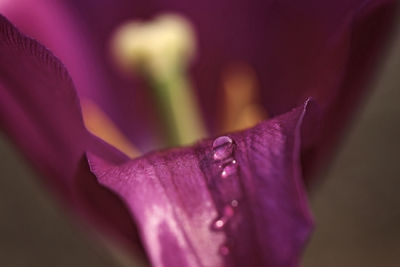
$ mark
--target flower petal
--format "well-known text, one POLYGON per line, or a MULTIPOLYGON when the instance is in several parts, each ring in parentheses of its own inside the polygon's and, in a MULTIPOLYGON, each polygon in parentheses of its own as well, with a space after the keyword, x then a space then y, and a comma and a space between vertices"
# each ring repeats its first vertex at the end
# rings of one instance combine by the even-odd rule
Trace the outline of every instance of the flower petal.
POLYGON ((0 15, 0 129, 5 132, 43 177, 48 184, 59 193, 60 198, 68 204, 73 210, 90 219, 101 229, 132 245, 137 242, 136 230, 124 206, 116 196, 97 183, 83 158, 85 150, 90 149, 116 163, 122 163, 126 157, 89 134, 83 125, 78 99, 70 77, 61 62, 57 59, 45 48, 35 41, 21 34, 7 19, 0 15))
MULTIPOLYGON (((198 35, 198 54, 192 67, 191 74, 210 132, 215 134, 220 123, 217 115, 223 102, 220 98, 223 94, 218 92, 222 87, 222 73, 233 63, 244 62, 252 67, 258 76, 263 105, 271 117, 279 115, 304 102, 310 95, 320 103, 324 118, 320 142, 303 157, 305 178, 309 179, 336 147, 336 142, 368 90, 394 22, 398 1, 392 0, 351 0, 325 1, 313 0, 304 2, 282 1, 183 1, 179 0, 161 1, 125 1, 103 0, 100 5, 95 0, 73 1, 72 6, 81 14, 91 14, 84 20, 93 37, 100 44, 106 42, 115 28, 124 20, 136 18, 147 19, 161 12, 177 12, 188 17, 193 23, 198 35), (106 9, 108 17, 99 23, 97 17, 103 17, 106 9)), ((106 55, 107 51, 102 47, 98 47, 100 57, 106 55)))
POLYGON ((116 21, 114 12, 107 7, 102 8, 101 20, 96 18, 98 31, 88 26, 86 21, 90 14, 98 10, 97 8, 103 5, 98 2, 92 4, 95 6, 87 7, 77 2, 85 10, 78 10, 70 5, 70 1, 34 0, 13 0, 0 3, 0 12, 10 19, 20 29, 26 34, 33 37, 50 49, 66 66, 73 80, 80 98, 86 98, 95 102, 103 109, 131 140, 136 145, 142 149, 156 148, 158 131, 154 128, 154 112, 150 103, 150 97, 145 90, 137 90, 138 82, 124 76, 117 72, 110 57, 108 42, 112 31, 120 23, 122 18, 116 21), (113 28, 109 28, 110 19, 113 24, 113 28), (84 12, 83 16, 78 12, 84 12), (139 117, 134 114, 141 114, 139 117))
POLYGON ((352 115, 367 92, 394 23, 395 13, 399 2, 392 0, 358 0, 320 1, 316 0, 295 2, 290 0, 276 1, 235 1, 212 3, 205 1, 190 2, 177 0, 169 7, 178 10, 192 19, 199 34, 199 55, 193 69, 193 74, 202 102, 203 109, 212 127, 218 126, 218 121, 214 114, 218 114, 222 101, 215 92, 221 86, 221 73, 233 62, 244 62, 253 67, 258 77, 264 108, 271 117, 281 114, 302 103, 311 96, 319 103, 323 111, 324 121, 320 143, 304 157, 305 178, 309 179, 316 170, 336 146, 336 142, 352 115))
MULTIPOLYGON (((221 101, 217 92, 221 87, 221 75, 229 65, 241 60, 253 67, 258 76, 262 93, 262 103, 271 117, 284 113, 300 104, 309 96, 313 96, 327 113, 326 126, 323 131, 332 135, 323 137, 325 144, 332 144, 346 124, 345 118, 352 114, 361 96, 365 93, 374 70, 383 44, 392 25, 396 0, 341 0, 328 2, 315 0, 296 3, 290 0, 276 1, 199 1, 191 2, 179 0, 159 1, 102 0, 66 1, 64 6, 47 12, 55 16, 43 15, 40 10, 49 4, 46 0, 37 1, 25 0, 21 2, 33 2, 38 15, 27 18, 29 14, 22 14, 18 20, 26 21, 27 29, 33 25, 42 24, 42 32, 33 36, 52 40, 63 61, 67 62, 75 58, 77 63, 71 66, 72 76, 77 82, 79 91, 91 90, 90 96, 96 100, 140 149, 156 148, 155 137, 155 128, 155 115, 151 110, 148 97, 141 83, 120 75, 111 62, 108 44, 114 30, 123 22, 129 19, 147 19, 161 12, 178 12, 188 17, 194 24, 199 40, 199 52, 192 70, 192 78, 211 132, 215 133, 218 127, 217 115, 221 101), (82 66, 88 62, 94 62, 90 68, 98 75, 90 80, 99 82, 86 87, 78 81, 88 75, 73 66, 82 66), (66 32, 66 27, 55 29, 51 27, 56 21, 75 22, 67 30, 74 38, 59 38, 58 32, 66 32), (72 50, 61 48, 75 40, 74 50, 84 52, 80 61, 72 50), (368 40, 358 37, 368 32, 368 40), (44 18, 42 22, 37 19, 44 18)), ((321 157, 320 152, 310 153, 310 163, 321 157)), ((25 9, 16 3, 21 1, 10 1, 17 11, 25 9)), ((306 172, 312 167, 305 164, 306 172)))
MULTIPOLYGON (((339 65, 338 70, 341 74, 332 88, 326 88, 323 105, 324 115, 324 122, 321 128, 321 137, 319 142, 315 144, 312 152, 308 151, 308 156, 304 158, 305 177, 313 178, 313 173, 322 167, 335 149, 338 141, 351 120, 360 104, 372 87, 376 72, 381 65, 381 60, 390 39, 390 35, 395 25, 396 12, 400 2, 389 0, 370 0, 368 1, 363 1, 352 14, 347 17, 347 24, 343 29, 342 40, 337 43, 343 43, 346 48, 346 55, 344 64, 339 65), (328 89, 335 93, 329 94, 328 89)), ((334 55, 336 50, 332 50, 331 54, 334 55)))
POLYGON ((88 153, 89 164, 101 183, 121 196, 129 208, 138 225, 145 246, 154 266, 297 266, 303 248, 312 228, 312 222, 301 177, 300 150, 303 146, 301 142, 302 133, 309 127, 314 129, 317 110, 314 101, 308 101, 305 105, 274 119, 264 122, 251 129, 229 135, 234 141, 234 158, 237 162, 238 169, 229 177, 222 179, 220 163, 213 158, 212 140, 205 140, 192 147, 173 149, 149 154, 121 165, 114 164, 88 153), (218 231, 214 224, 218 218, 224 218, 218 231), (224 217, 227 208, 230 216, 224 217))

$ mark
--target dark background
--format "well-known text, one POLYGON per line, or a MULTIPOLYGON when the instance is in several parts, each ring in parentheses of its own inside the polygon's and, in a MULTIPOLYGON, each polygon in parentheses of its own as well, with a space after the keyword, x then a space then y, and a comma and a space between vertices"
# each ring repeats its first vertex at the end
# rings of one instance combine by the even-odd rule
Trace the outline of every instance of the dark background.
POLYGON ((316 187, 312 196, 311 202, 317 223, 316 231, 306 252, 303 266, 307 267, 354 266, 380 266, 389 267, 400 266, 400 28, 398 27, 388 56, 382 67, 381 72, 371 94, 365 103, 340 148, 334 161, 320 185, 316 187))
MULTIPOLYGON (((321 183, 315 187, 311 196, 311 203, 317 223, 317 228, 305 253, 303 266, 308 267, 396 266, 400 266, 400 105, 400 30, 398 30, 390 55, 381 68, 381 72, 372 92, 343 142, 329 170, 323 175, 321 183)), ((24 162, 21 156, 0 133, 0 266, 14 267, 21 266, 85 266, 128 266, 126 260, 110 252, 97 241, 89 237, 51 198, 49 193, 43 189, 32 171, 24 162)))

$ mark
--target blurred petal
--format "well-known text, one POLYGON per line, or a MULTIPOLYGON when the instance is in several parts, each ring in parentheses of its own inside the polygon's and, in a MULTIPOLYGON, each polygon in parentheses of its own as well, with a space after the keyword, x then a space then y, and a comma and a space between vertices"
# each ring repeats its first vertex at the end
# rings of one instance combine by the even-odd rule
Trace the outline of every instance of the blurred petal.
MULTIPOLYGON (((222 73, 233 62, 245 62, 253 68, 259 80, 263 105, 270 117, 284 113, 303 102, 308 96, 312 96, 319 102, 327 117, 323 132, 340 132, 355 109, 359 100, 366 91, 394 17, 396 0, 349 0, 327 1, 311 0, 303 2, 294 2, 289 0, 275 1, 210 1, 154 0, 150 1, 110 0, 67 0, 52 18, 41 22, 35 17, 22 16, 27 23, 27 29, 30 25, 43 24, 48 28, 41 33, 41 37, 51 38, 61 43, 76 41, 75 47, 85 47, 81 63, 91 55, 87 62, 95 62, 91 68, 99 82, 89 88, 77 90, 90 90, 91 96, 112 118, 141 150, 158 147, 155 139, 159 131, 155 125, 156 116, 150 107, 148 93, 142 83, 129 77, 122 76, 111 62, 108 44, 113 33, 122 22, 131 19, 148 19, 162 12, 176 12, 188 17, 197 31, 199 52, 192 68, 192 76, 210 132, 216 134, 219 128, 217 114, 221 107, 222 85, 222 73), (57 18, 65 23, 73 21, 78 27, 71 27, 78 38, 60 38, 51 26, 57 18), (56 14, 72 15, 69 19, 56 14), (357 37, 368 33, 368 39, 357 37)), ((335 136, 323 136, 324 144, 334 144, 335 136)), ((320 153, 310 152, 310 163, 320 157, 320 153)), ((45 5, 34 0, 33 10, 40 10, 39 6, 45 5)), ((72 77, 78 79, 82 72, 73 70, 72 77)), ((69 49, 64 60, 68 60, 68 55, 75 55, 69 49)), ((17 6, 20 1, 8 1, 17 6)), ((306 171, 311 168, 311 164, 306 164, 306 171)), ((58 32, 66 32, 61 27, 58 32)))
POLYGON ((138 149, 122 134, 118 128, 113 122, 94 102, 87 99, 81 99, 81 105, 83 118, 85 126, 89 132, 103 140, 107 143, 113 146, 128 156, 132 158, 136 157, 141 154, 138 149))
POLYGON ((379 0, 299 1, 235 1, 212 3, 205 1, 190 2, 175 0, 176 5, 171 4, 170 8, 178 10, 192 19, 198 31, 199 40, 199 55, 193 67, 193 77, 201 97, 203 109, 212 127, 218 127, 215 117, 223 102, 215 92, 222 88, 221 73, 233 62, 246 62, 255 69, 260 85, 263 105, 270 117, 284 113, 303 102, 307 97, 312 96, 321 106, 325 116, 320 144, 313 151, 308 151, 304 158, 305 177, 309 178, 314 170, 332 151, 340 134, 356 109, 359 102, 368 90, 392 27, 398 1, 388 0, 379 0))
POLYGON ((72 81, 62 63, 40 44, 17 31, 4 17, 0 15, 0 127, 10 138, 39 172, 48 184, 59 193, 59 197, 82 215, 90 219, 103 230, 132 245, 137 241, 136 231, 128 214, 121 201, 113 194, 97 183, 87 166, 87 162, 83 160, 85 150, 90 149, 103 156, 115 163, 122 163, 126 157, 89 134, 83 125, 79 104, 72 81))
MULTIPOLYGON (((106 31, 94 33, 70 7, 66 1, 43 0, 5 0, 0 3, 0 12, 12 21, 23 32, 36 39, 50 49, 66 66, 76 87, 79 97, 83 97, 91 100, 98 104, 111 118, 129 139, 141 149, 156 148, 158 132, 154 127, 154 113, 149 102, 150 98, 145 90, 136 90, 138 82, 119 74, 113 65, 109 55, 108 40, 99 40, 97 35, 111 33, 106 31)), ((100 26, 104 23, 100 22, 110 20, 109 14, 101 14, 101 20, 96 18, 100 26)), ((102 3, 93 3, 97 6, 102 3)), ((86 18, 86 14, 82 15, 86 18)))
MULTIPOLYGON (((306 178, 311 176, 313 171, 331 152, 336 145, 336 141, 369 88, 391 30, 398 2, 393 0, 350 0, 326 1, 312 0, 304 2, 294 2, 289 0, 277 1, 188 1, 177 0, 163 1, 155 0, 151 1, 105 0, 99 1, 87 0, 70 2, 89 29, 92 37, 99 44, 108 42, 113 30, 124 20, 135 18, 147 19, 163 12, 176 12, 188 17, 192 22, 198 35, 198 54, 192 68, 192 76, 210 132, 216 134, 220 126, 216 115, 221 108, 222 74, 234 62, 244 62, 254 69, 260 86, 263 105, 270 117, 284 113, 303 102, 310 95, 320 103, 325 116, 320 145, 304 155, 306 178), (107 18, 99 22, 97 18, 103 17, 106 10, 107 18)), ((107 47, 97 47, 99 57, 107 54, 107 47)))
POLYGON ((248 130, 231 134, 235 145, 234 156, 238 165, 237 172, 227 178, 221 178, 221 170, 218 163, 213 159, 212 140, 205 140, 192 147, 173 149, 149 154, 121 165, 114 164, 88 153, 89 164, 101 183, 121 196, 129 208, 138 225, 143 241, 154 266, 297 266, 303 248, 313 227, 301 177, 300 150, 306 143, 302 143, 302 136, 311 136, 306 133, 314 130, 317 111, 314 101, 307 101, 305 105, 279 117, 262 123, 248 130), (230 209, 231 217, 220 231, 213 228, 213 223, 223 214, 226 208, 230 209))
MULTIPOLYGON (((307 151, 308 155, 304 161, 305 174, 308 178, 323 165, 335 149, 338 141, 351 120, 360 104, 372 87, 381 65, 382 57, 386 55, 385 50, 388 46, 390 39, 399 5, 399 1, 384 0, 378 1, 370 0, 363 3, 357 10, 353 16, 348 18, 348 25, 350 25, 348 31, 342 35, 343 43, 346 43, 347 51, 347 55, 345 63, 341 67, 340 71, 341 75, 332 91, 336 89, 336 93, 331 96, 325 97, 324 105, 324 123, 321 129, 321 137, 320 142, 315 145, 312 151, 307 151)), ((336 53, 332 50, 332 54, 336 53)))

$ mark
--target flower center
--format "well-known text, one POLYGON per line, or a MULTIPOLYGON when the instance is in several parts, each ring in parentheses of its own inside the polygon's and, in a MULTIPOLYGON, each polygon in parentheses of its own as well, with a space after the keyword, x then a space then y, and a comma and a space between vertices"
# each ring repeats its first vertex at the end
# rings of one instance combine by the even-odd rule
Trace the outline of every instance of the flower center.
POLYGON ((188 80, 186 72, 191 58, 195 51, 195 39, 191 24, 181 16, 168 14, 159 16, 153 22, 141 22, 135 21, 124 24, 116 31, 112 42, 113 52, 116 60, 123 69, 130 71, 134 70, 146 78, 150 86, 162 118, 168 131, 168 145, 175 145, 188 144, 206 136, 206 132, 196 98, 188 80))
MULTIPOLYGON (((187 145, 207 136, 195 93, 188 78, 187 71, 191 59, 195 53, 196 43, 193 27, 184 17, 173 14, 164 14, 149 22, 137 21, 128 22, 120 26, 115 32, 112 39, 112 52, 117 63, 123 70, 128 72, 132 75, 139 74, 148 82, 161 121, 165 127, 165 146, 187 145)), ((224 97, 222 104, 222 127, 218 130, 223 133, 239 130, 253 126, 268 116, 265 110, 257 103, 258 95, 258 85, 255 71, 247 64, 241 62, 230 65, 222 74, 224 97)), ((233 160, 224 165, 223 176, 229 176, 236 168, 236 161, 233 160)), ((131 147, 119 134, 117 139, 113 133, 119 147, 131 147)), ((111 132, 117 132, 114 126, 111 132)), ((128 148, 130 154, 135 153, 128 148)))

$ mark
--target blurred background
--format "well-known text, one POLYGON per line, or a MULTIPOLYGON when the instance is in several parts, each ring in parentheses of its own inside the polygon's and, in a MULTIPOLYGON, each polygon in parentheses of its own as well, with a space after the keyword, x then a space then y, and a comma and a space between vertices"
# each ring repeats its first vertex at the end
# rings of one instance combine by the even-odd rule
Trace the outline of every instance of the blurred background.
POLYGON ((400 139, 400 29, 398 26, 389 55, 382 66, 381 73, 374 87, 344 139, 335 158, 327 172, 321 179, 321 183, 314 188, 311 197, 311 205, 314 212, 317 225, 316 229, 305 255, 303 263, 304 267, 331 266, 382 266, 389 267, 400 266, 400 166, 399 161, 400 139))
MULTIPOLYGON (((382 65, 381 72, 371 93, 343 141, 330 167, 322 176, 319 184, 314 187, 311 193, 311 205, 314 212, 317 228, 305 253, 303 263, 304 267, 337 266, 400 266, 400 166, 399 161, 400 143, 400 72, 400 29, 397 29, 390 53, 382 65)), ((44 190, 33 172, 25 163, 20 155, 1 133, 0 136, 0 265, 9 267, 30 266, 127 266, 126 262, 89 237, 82 228, 66 214, 62 208, 55 204, 48 192, 44 190)))

